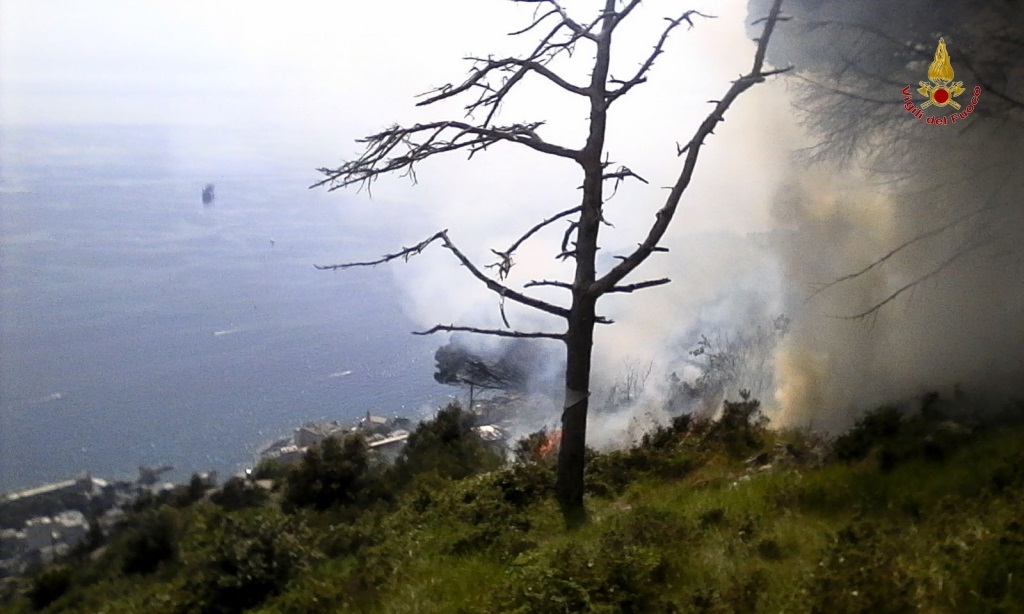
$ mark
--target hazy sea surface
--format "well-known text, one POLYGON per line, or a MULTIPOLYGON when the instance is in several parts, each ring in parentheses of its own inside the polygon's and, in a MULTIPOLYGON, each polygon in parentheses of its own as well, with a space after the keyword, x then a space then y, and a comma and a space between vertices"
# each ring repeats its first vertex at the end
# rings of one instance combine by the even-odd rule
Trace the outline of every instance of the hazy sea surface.
POLYGON ((66 478, 84 469, 106 478, 132 477, 140 464, 172 463, 178 480, 198 470, 234 471, 248 464, 260 445, 308 420, 355 418, 365 413, 419 415, 452 391, 433 382, 433 352, 442 339, 410 336, 416 327, 401 311, 402 294, 385 268, 330 273, 315 270, 312 264, 375 255, 396 245, 387 231, 390 212, 345 206, 346 194, 306 190, 317 174, 275 143, 273 135, 174 127, 92 126, 2 128, 0 141, 0 491, 66 478), (207 182, 216 184, 216 202, 205 208, 199 196, 207 182))

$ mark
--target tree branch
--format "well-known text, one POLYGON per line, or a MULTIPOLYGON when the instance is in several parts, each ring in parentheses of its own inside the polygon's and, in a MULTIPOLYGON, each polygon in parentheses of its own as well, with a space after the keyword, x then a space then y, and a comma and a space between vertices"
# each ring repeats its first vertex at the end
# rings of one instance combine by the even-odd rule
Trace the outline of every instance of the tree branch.
POLYGON ((474 87, 482 87, 481 81, 492 71, 503 73, 510 72, 512 68, 519 68, 506 82, 501 90, 495 90, 483 84, 484 89, 493 93, 489 95, 483 95, 478 101, 466 107, 469 112, 480 106, 490 106, 504 96, 504 91, 531 71, 541 75, 564 90, 582 96, 589 96, 588 89, 572 84, 541 63, 531 59, 507 58, 501 59, 469 57, 465 58, 483 66, 474 69, 469 78, 456 88, 449 85, 433 91, 438 93, 416 104, 419 106, 426 106, 444 99, 456 96, 474 87))
POLYGON ((990 194, 986 197, 984 205, 955 218, 947 223, 915 236, 896 247, 858 271, 845 275, 819 287, 805 299, 805 303, 834 286, 861 276, 873 269, 882 265, 902 251, 917 243, 941 234, 952 228, 981 215, 995 211, 1016 204, 1013 200, 1005 201, 1000 204, 996 204, 1000 195, 1009 183, 1009 176, 1006 176, 998 185, 994 186, 990 194))
POLYGON ((667 284, 672 281, 668 278, 662 278, 660 279, 652 280, 635 283, 622 286, 615 286, 609 289, 606 293, 630 293, 638 290, 667 284))
POLYGON ((431 156, 468 148, 470 155, 497 142, 505 141, 520 144, 540 152, 577 161, 580 152, 546 142, 537 135, 536 130, 544 122, 520 123, 502 127, 485 128, 457 121, 438 121, 406 128, 397 125, 357 141, 368 145, 365 151, 359 158, 347 162, 335 169, 323 168, 317 169, 326 177, 309 187, 313 188, 330 183, 329 191, 355 184, 368 184, 381 175, 401 171, 415 179, 414 165, 431 156), (444 133, 454 131, 455 135, 447 140, 441 138, 444 133))
POLYGON ((571 290, 573 289, 573 285, 567 282, 551 280, 532 280, 523 285, 525 287, 550 286, 571 290))
POLYGON ((569 316, 569 310, 520 293, 496 281, 482 273, 454 244, 447 235, 447 230, 442 230, 414 246, 403 249, 395 253, 385 255, 375 261, 347 263, 331 265, 313 265, 320 270, 338 270, 357 267, 374 266, 399 259, 406 261, 411 257, 420 253, 433 242, 440 241, 470 272, 489 289, 500 296, 547 313, 565 318, 569 316))
POLYGON ((613 190, 612 194, 608 198, 610 199, 615 196, 620 183, 630 177, 634 178, 645 184, 649 184, 648 181, 634 172, 626 166, 619 166, 619 168, 614 172, 602 174, 602 180, 614 179, 613 190))
POLYGON ((564 340, 565 335, 558 333, 536 332, 525 332, 500 329, 485 329, 465 326, 445 325, 437 325, 430 329, 425 331, 413 332, 414 335, 428 335, 440 332, 465 332, 503 337, 524 338, 546 338, 560 340, 564 340))
MULTIPOLYGON (((696 15, 705 18, 712 19, 716 16, 707 15, 695 10, 688 10, 679 17, 674 19, 670 18, 665 18, 669 23, 663 31, 651 54, 642 64, 634 76, 627 80, 623 81, 612 79, 612 83, 622 83, 618 89, 608 93, 607 98, 609 104, 618 98, 624 95, 637 85, 646 82, 646 75, 652 67, 656 58, 662 54, 665 43, 672 30, 684 21, 688 23, 691 29, 693 28, 692 16, 696 15)), ((631 4, 623 13, 633 9, 631 4)))
POLYGON ((883 264, 903 250, 919 242, 938 235, 955 226, 985 212, 990 208, 986 207, 968 213, 948 223, 916 236, 894 248, 862 269, 838 278, 828 283, 822 285, 806 298, 805 302, 810 300, 836 285, 856 278, 883 264))
POLYGON ((596 41, 598 37, 591 32, 592 26, 586 28, 582 26, 577 22, 570 18, 567 12, 557 0, 513 0, 514 2, 523 3, 542 3, 551 5, 561 18, 561 24, 569 28, 575 35, 596 41))
POLYGON ((904 285, 870 308, 860 313, 849 316, 830 316, 834 318, 849 320, 860 320, 875 315, 887 304, 893 301, 905 292, 912 289, 931 278, 939 274, 958 260, 972 250, 962 247, 957 249, 954 254, 932 270, 924 275, 904 285))
POLYGON ((654 250, 664 235, 674 215, 680 199, 690 182, 704 141, 713 131, 719 122, 724 121, 724 114, 740 95, 755 84, 763 82, 769 75, 778 74, 788 69, 764 71, 764 57, 773 31, 780 14, 781 0, 775 0, 766 21, 762 35, 759 39, 753 66, 749 73, 737 79, 698 128, 694 135, 680 153, 687 153, 682 169, 663 206, 658 212, 647 236, 637 249, 590 286, 588 291, 591 296, 600 296, 608 291, 644 261, 654 250))
POLYGON ((508 274, 514 263, 512 261, 512 254, 529 238, 544 227, 560 219, 578 212, 581 210, 581 206, 577 206, 561 212, 537 224, 531 228, 518 239, 506 250, 502 252, 492 249, 491 251, 501 259, 498 263, 487 265, 490 268, 497 267, 499 271, 499 278, 504 279, 508 274))

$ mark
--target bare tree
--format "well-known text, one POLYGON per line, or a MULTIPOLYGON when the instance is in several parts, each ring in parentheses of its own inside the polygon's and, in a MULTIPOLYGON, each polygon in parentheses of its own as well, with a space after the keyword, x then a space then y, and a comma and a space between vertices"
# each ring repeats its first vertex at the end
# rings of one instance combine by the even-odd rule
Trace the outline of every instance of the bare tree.
POLYGON ((611 105, 647 80, 656 59, 663 53, 666 40, 679 25, 707 16, 690 9, 668 18, 659 38, 633 75, 623 80, 611 77, 609 68, 614 32, 640 4, 640 0, 604 0, 602 11, 588 23, 574 20, 558 0, 510 0, 537 6, 533 21, 515 35, 545 28, 538 44, 523 57, 469 58, 475 65, 468 78, 460 84, 449 84, 426 93, 419 107, 465 96, 467 117, 483 116, 480 122, 453 120, 391 127, 358 141, 366 146, 361 156, 336 168, 321 168, 324 178, 312 187, 326 185, 332 190, 348 186, 366 186, 384 174, 396 172, 415 179, 416 164, 430 157, 456 151, 475 153, 498 143, 509 143, 577 163, 583 175, 581 204, 553 214, 532 227, 505 250, 494 250, 496 276, 490 276, 457 247, 445 229, 418 243, 370 261, 318 266, 322 269, 341 269, 406 260, 435 243, 450 251, 472 276, 500 297, 566 320, 565 331, 522 331, 511 329, 501 310, 505 328, 483 328, 456 324, 439 325, 417 334, 461 331, 507 337, 551 339, 563 342, 566 348, 565 393, 557 474, 557 500, 570 526, 585 520, 583 501, 584 454, 593 343, 595 325, 612 323, 595 312, 598 299, 609 293, 629 293, 669 283, 667 278, 622 283, 653 253, 667 250, 659 245, 692 178, 701 148, 735 100, 747 89, 786 69, 766 69, 764 59, 771 35, 780 17, 781 0, 775 0, 767 17, 759 21, 763 26, 750 71, 735 80, 695 131, 676 153, 684 159, 678 176, 639 246, 611 269, 598 274, 596 258, 607 181, 644 180, 625 166, 612 167, 605 153, 605 139, 611 105), (567 94, 587 99, 590 108, 588 137, 582 146, 574 147, 552 143, 541 136, 542 121, 501 125, 495 122, 501 104, 518 84, 532 75, 546 80, 567 94), (571 281, 534 280, 517 290, 505 283, 517 249, 540 230, 565 217, 570 219, 557 258, 575 260, 575 278, 571 281), (589 84, 576 84, 550 68, 552 60, 584 46, 593 50, 589 84), (539 285, 561 288, 572 294, 568 307, 535 298, 522 290, 539 285))

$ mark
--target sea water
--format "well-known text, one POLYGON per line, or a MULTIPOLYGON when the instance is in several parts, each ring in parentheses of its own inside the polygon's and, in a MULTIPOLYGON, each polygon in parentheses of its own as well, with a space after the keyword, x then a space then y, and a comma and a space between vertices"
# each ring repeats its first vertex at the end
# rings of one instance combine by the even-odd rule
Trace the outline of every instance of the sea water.
POLYGON ((408 334, 418 327, 402 312, 403 295, 386 268, 323 272, 312 265, 376 255, 394 247, 391 231, 402 212, 361 211, 346 193, 306 189, 318 177, 312 167, 297 164, 265 134, 218 134, 155 126, 3 127, 0 143, 0 491, 71 477, 84 469, 104 478, 132 478, 139 464, 172 464, 176 480, 208 468, 231 473, 250 463, 258 447, 308 420, 353 420, 366 413, 415 416, 438 404, 452 391, 433 382, 433 350, 445 340, 408 334), (200 196, 206 183, 216 184, 215 200, 205 207, 200 196))

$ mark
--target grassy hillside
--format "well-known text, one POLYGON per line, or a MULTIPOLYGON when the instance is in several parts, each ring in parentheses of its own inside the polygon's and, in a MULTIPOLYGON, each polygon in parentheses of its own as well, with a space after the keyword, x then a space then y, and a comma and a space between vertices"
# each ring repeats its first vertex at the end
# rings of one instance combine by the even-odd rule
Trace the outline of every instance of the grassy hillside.
MULTIPOLYGON (((397 467, 387 470, 362 461, 356 445, 340 446, 287 477, 268 499, 221 496, 186 505, 153 505, 136 513, 122 535, 78 562, 48 569, 26 586, 29 595, 0 608, 2 612, 294 612, 911 612, 1024 612, 1024 427, 1016 419, 1019 408, 995 421, 960 414, 950 419, 948 408, 931 396, 920 407, 876 410, 840 439, 826 444, 803 433, 776 433, 763 428, 755 401, 729 404, 720 423, 682 420, 647 437, 637 449, 592 456, 587 477, 589 522, 577 531, 566 531, 552 497, 553 467, 543 459, 494 470, 486 451, 464 433, 464 415, 448 413, 445 426, 423 425, 397 467)), ((536 445, 520 445, 519 457, 536 457, 536 445)))

